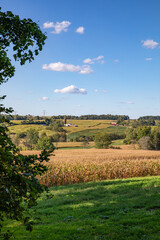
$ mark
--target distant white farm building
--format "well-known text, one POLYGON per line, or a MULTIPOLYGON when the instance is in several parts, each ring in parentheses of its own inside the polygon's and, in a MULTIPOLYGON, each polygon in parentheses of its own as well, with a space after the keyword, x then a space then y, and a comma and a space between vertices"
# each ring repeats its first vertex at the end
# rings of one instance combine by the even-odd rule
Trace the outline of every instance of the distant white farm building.
POLYGON ((77 125, 73 124, 74 125, 70 124, 64 124, 65 127, 79 127, 77 125))

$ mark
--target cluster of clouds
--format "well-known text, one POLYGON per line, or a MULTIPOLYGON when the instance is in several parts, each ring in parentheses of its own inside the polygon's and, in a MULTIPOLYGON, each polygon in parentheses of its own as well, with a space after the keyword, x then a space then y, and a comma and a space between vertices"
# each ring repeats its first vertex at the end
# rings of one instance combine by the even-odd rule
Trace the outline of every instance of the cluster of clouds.
MULTIPOLYGON (((104 62, 104 56, 101 55, 95 58, 87 58, 83 60, 83 65, 77 65, 59 62, 49 63, 51 64, 44 64, 41 69, 47 70, 61 72, 75 72, 81 74, 89 74, 93 73, 93 70, 90 65, 97 63, 103 64, 104 62)), ((67 32, 69 27, 72 23, 68 21, 63 21, 61 22, 55 22, 57 23, 51 22, 46 22, 43 24, 43 28, 48 29, 46 28, 51 28, 54 30, 50 33, 59 34, 64 31, 65 32, 67 32)), ((55 88, 54 93, 68 94, 80 94, 84 95, 87 94, 87 90, 83 88, 78 88, 77 86, 71 85, 61 89, 56 89, 55 88)), ((149 39, 145 40, 141 41, 143 47, 150 49, 154 49, 158 47, 159 47, 159 43, 153 40, 149 39)), ((83 34, 85 30, 83 26, 81 26, 77 28, 75 32, 81 34, 83 34)), ((119 102, 122 104, 134 104, 134 102, 128 101, 126 102, 119 102)), ((43 97, 39 100, 46 101, 50 99, 47 97, 43 97)), ((144 59, 147 61, 151 61, 153 59, 150 57, 144 59)), ((117 63, 120 61, 116 58, 113 62, 117 63)), ((100 92, 98 91, 100 90, 96 89, 94 91, 95 93, 100 92)), ((105 93, 108 91, 104 90, 101 90, 101 92, 105 93)))
POLYGON ((104 56, 99 56, 96 58, 92 58, 94 59, 88 58, 83 61, 84 65, 75 65, 66 63, 58 62, 48 64, 44 64, 42 67, 43 70, 47 70, 61 72, 76 72, 80 74, 89 74, 93 73, 93 70, 90 65, 86 65, 88 64, 99 63, 104 63, 104 56))
MULTIPOLYGON (((80 94, 85 95, 87 94, 87 90, 83 88, 78 88, 78 87, 74 85, 71 85, 64 88, 60 89, 56 89, 55 88, 54 93, 69 94, 80 94)), ((45 101, 50 99, 47 97, 43 97, 39 99, 42 101, 45 101)), ((105 93, 108 91, 104 90, 101 90, 101 92, 105 93)), ((100 91, 97 89, 95 89, 94 92, 96 92, 96 93, 100 91)))
MULTIPOLYGON (((151 39, 146 39, 148 40, 142 40, 141 42, 143 47, 146 48, 151 49, 160 48, 159 43, 151 39)), ((147 61, 152 61, 152 58, 150 57, 144 59, 147 61)))
MULTIPOLYGON (((50 33, 56 34, 59 34, 64 31, 65 32, 67 32, 69 27, 71 24, 71 22, 69 21, 64 21, 60 22, 55 22, 57 23, 51 22, 46 22, 43 24, 43 28, 46 29, 52 28, 54 30, 50 33)), ((82 26, 81 26, 77 28, 75 32, 80 34, 84 34, 85 28, 82 26)))

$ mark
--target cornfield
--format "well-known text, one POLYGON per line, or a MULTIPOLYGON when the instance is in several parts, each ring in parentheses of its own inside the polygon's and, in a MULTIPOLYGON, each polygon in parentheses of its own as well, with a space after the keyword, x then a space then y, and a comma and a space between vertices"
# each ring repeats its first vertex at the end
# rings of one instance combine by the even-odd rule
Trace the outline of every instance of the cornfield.
MULTIPOLYGON (((52 156, 49 163, 47 163, 49 169, 47 173, 43 176, 39 178, 40 182, 50 187, 53 186, 63 185, 77 183, 81 183, 91 181, 95 181, 111 179, 123 178, 140 177, 147 176, 160 175, 160 152, 156 151, 133 150, 129 150, 103 149, 76 149, 72 150, 55 150, 55 156, 52 156)), ((32 153, 28 151, 24 153, 32 153)))

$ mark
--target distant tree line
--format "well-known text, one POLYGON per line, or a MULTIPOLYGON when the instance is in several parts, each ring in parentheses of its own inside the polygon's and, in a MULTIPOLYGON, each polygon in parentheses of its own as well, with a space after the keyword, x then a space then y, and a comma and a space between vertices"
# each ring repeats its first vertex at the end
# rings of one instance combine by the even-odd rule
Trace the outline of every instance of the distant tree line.
POLYGON ((65 119, 63 118, 70 119, 86 120, 116 120, 120 119, 124 121, 125 120, 129 120, 129 116, 125 115, 116 115, 106 114, 108 115, 102 114, 104 115, 89 115, 73 116, 57 116, 62 118, 60 119, 65 119))
POLYGON ((45 120, 47 118, 58 119, 60 120, 65 119, 82 120, 116 120, 121 119, 121 121, 128 120, 129 120, 129 116, 127 115, 114 115, 110 114, 94 115, 96 114, 86 115, 77 116, 67 115, 61 115, 48 117, 46 116, 40 116, 24 115, 24 116, 16 114, 17 115, 12 115, 12 117, 8 115, 7 118, 10 120, 41 120, 45 120))
POLYGON ((139 118, 137 119, 140 120, 142 119, 143 120, 155 119, 153 120, 160 120, 160 116, 143 116, 139 118))
MULTIPOLYGON (((106 114, 98 115, 94 114, 91 114, 87 115, 76 116, 72 115, 64 115, 50 116, 54 119, 65 119, 82 120, 118 120, 120 119, 121 121, 128 120, 130 119, 128 115, 118 115, 106 114)), ((7 116, 9 120, 30 120, 28 119, 37 120, 45 120, 47 118, 51 118, 48 116, 33 116, 29 114, 27 115, 23 115, 13 114, 12 117, 9 115, 7 116)), ((141 120, 160 120, 160 116, 142 116, 137 119, 138 121, 141 120)))
POLYGON ((132 123, 132 127, 137 128, 135 127, 142 126, 155 126, 156 124, 155 120, 154 119, 150 117, 151 118, 146 119, 142 118, 137 119, 139 120, 134 120, 132 123))

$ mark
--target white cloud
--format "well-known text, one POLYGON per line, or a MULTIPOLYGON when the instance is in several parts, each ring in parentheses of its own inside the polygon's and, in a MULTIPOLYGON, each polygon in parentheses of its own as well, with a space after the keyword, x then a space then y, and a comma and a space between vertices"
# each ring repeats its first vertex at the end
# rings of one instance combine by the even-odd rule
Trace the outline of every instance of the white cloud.
POLYGON ((76 32, 80 34, 84 34, 84 29, 86 29, 82 26, 81 26, 77 28, 76 31, 76 32))
POLYGON ((59 34, 63 31, 66 32, 68 31, 68 28, 71 24, 71 22, 67 21, 64 21, 60 22, 55 22, 57 23, 51 22, 46 22, 43 24, 43 28, 52 28, 55 30, 50 33, 59 34))
POLYGON ((103 58, 104 60, 104 56, 99 56, 97 57, 92 59, 90 58, 85 59, 83 62, 83 63, 92 64, 97 62, 103 64, 104 62, 103 58))
POLYGON ((143 41, 145 40, 140 41, 143 43, 143 47, 154 49, 155 48, 159 45, 159 43, 154 41, 150 39, 147 40, 143 41))
POLYGON ((82 74, 91 74, 93 71, 90 66, 86 65, 83 65, 83 67, 82 65, 79 73, 82 74))
POLYGON ((120 61, 117 59, 114 60, 115 64, 116 63, 120 61))
POLYGON ((124 102, 120 102, 120 104, 133 104, 135 103, 131 101, 128 101, 124 102))
POLYGON ((53 28, 54 27, 54 23, 52 22, 46 22, 43 24, 43 28, 46 28, 44 29, 49 28, 53 28))
POLYGON ((40 100, 44 101, 49 100, 49 98, 44 96, 45 97, 40 98, 40 100))
POLYGON ((90 66, 86 65, 79 66, 79 65, 68 64, 59 62, 55 63, 51 63, 47 65, 48 64, 44 64, 42 67, 42 69, 47 70, 55 71, 64 72, 77 72, 81 74, 89 74, 93 72, 93 71, 90 66))
POLYGON ((99 60, 104 59, 104 56, 97 56, 99 57, 92 59, 96 61, 99 60))
POLYGON ((107 93, 107 90, 102 90, 103 93, 107 93))
POLYGON ((98 89, 96 89, 93 91, 97 93, 98 91, 98 89))
POLYGON ((134 102, 128 101, 129 102, 125 102, 128 104, 134 104, 134 102))
POLYGON ((153 60, 151 59, 153 58, 147 58, 144 60, 149 61, 153 60))
POLYGON ((55 89, 54 91, 55 93, 70 94, 87 94, 87 90, 82 88, 77 88, 76 86, 72 85, 69 86, 62 89, 55 89))
POLYGON ((94 62, 93 63, 92 59, 88 58, 84 60, 83 63, 89 64, 93 64, 94 62))

